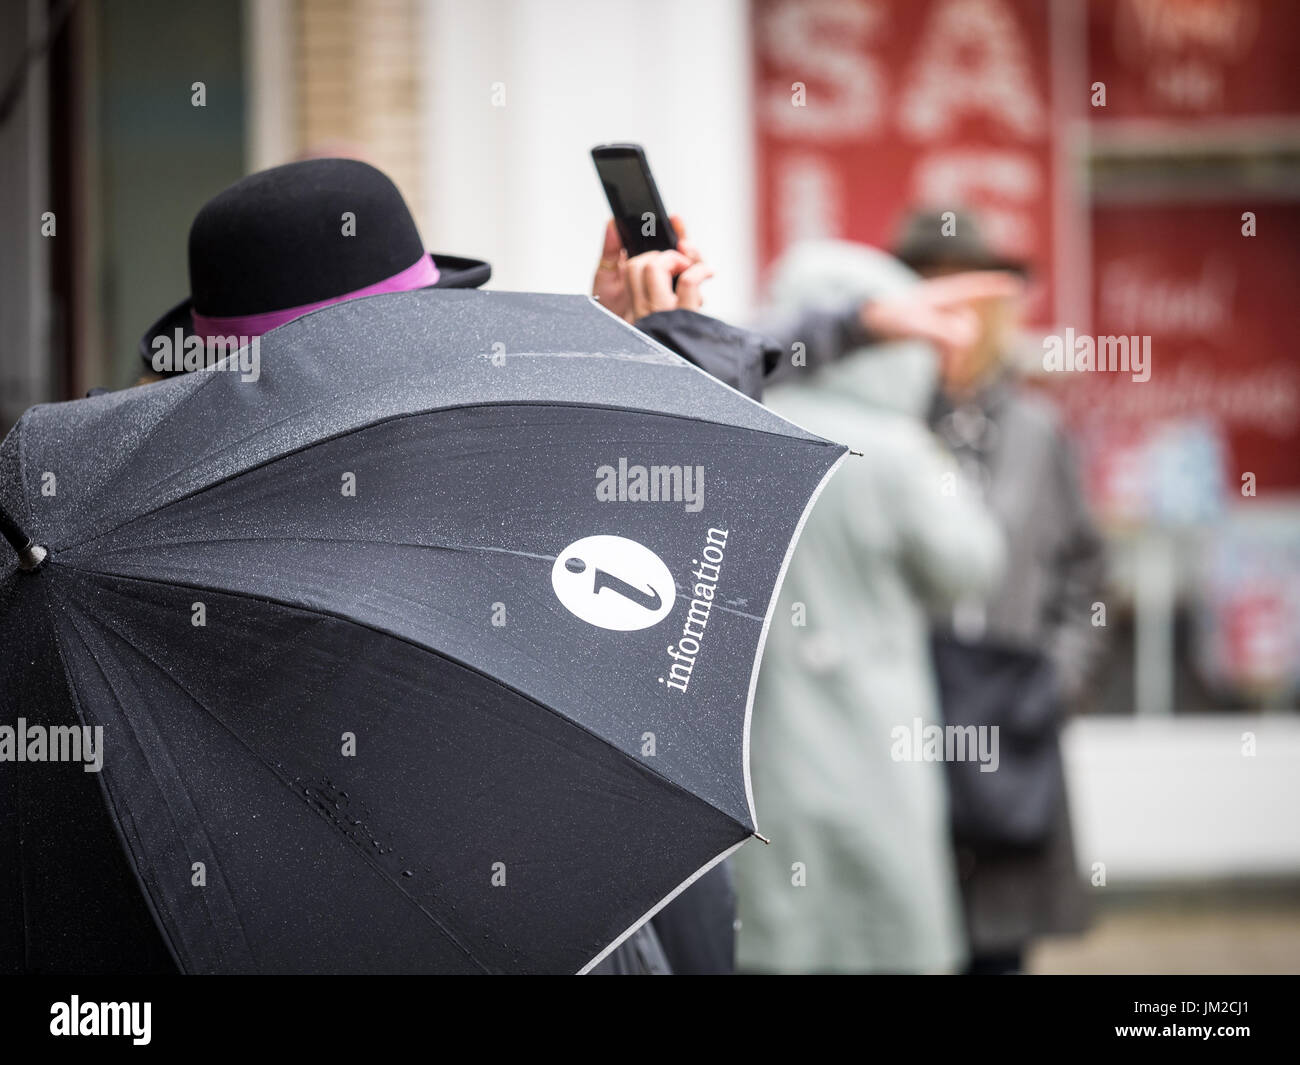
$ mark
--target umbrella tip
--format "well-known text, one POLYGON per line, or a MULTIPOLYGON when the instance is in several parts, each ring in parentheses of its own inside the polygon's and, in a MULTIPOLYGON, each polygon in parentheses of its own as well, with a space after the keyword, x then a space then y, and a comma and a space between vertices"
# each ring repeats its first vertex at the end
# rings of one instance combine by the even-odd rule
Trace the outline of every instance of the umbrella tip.
POLYGON ((0 505, 0 534, 10 545, 18 556, 20 568, 25 571, 35 571, 44 563, 48 555, 46 548, 35 543, 18 524, 5 508, 0 505))
POLYGON ((858 457, 864 457, 864 453, 856 450, 850 449, 848 454, 858 457))
POLYGON ((766 845, 770 845, 770 839, 769 839, 757 831, 753 831, 752 835, 766 845))

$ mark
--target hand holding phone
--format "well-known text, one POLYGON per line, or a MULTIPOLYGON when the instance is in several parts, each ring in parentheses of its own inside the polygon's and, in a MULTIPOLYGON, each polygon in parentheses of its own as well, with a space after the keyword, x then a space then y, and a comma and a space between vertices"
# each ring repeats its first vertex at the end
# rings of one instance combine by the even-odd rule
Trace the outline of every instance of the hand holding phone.
POLYGON ((607 226, 600 260, 591 291, 610 311, 631 322, 658 310, 699 310, 703 302, 699 286, 714 273, 688 238, 681 219, 667 214, 642 149, 635 144, 603 145, 591 151, 614 218, 607 226))
POLYGON ((671 218, 679 241, 677 250, 646 252, 632 258, 627 258, 613 220, 607 222, 600 260, 593 279, 592 294, 607 309, 630 323, 657 311, 678 310, 701 310, 703 302, 700 286, 715 273, 687 238, 680 218, 671 218))

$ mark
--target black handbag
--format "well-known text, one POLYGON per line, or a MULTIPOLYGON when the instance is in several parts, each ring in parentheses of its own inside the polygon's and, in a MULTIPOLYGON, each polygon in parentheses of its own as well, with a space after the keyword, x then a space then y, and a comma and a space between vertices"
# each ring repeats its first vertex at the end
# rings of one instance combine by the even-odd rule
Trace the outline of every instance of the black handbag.
POLYGON ((1015 849, 1033 849, 1045 843, 1064 801, 1064 778, 1059 746, 1059 726, 1064 708, 1054 664, 1042 651, 985 642, 965 642, 945 633, 933 633, 931 643, 943 717, 947 726, 996 729, 997 768, 988 772, 974 756, 961 760, 946 759, 954 840, 977 854, 1015 849))

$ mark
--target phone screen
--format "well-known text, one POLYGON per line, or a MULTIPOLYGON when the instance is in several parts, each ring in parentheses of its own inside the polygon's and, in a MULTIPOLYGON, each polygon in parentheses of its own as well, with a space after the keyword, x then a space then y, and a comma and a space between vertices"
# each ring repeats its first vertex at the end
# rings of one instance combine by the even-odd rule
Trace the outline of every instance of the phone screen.
POLYGON ((611 207, 621 239, 630 257, 651 250, 667 250, 677 247, 671 223, 663 213, 663 207, 647 173, 642 156, 609 154, 596 158, 597 169, 611 207), (653 218, 653 233, 646 232, 649 220, 653 218))

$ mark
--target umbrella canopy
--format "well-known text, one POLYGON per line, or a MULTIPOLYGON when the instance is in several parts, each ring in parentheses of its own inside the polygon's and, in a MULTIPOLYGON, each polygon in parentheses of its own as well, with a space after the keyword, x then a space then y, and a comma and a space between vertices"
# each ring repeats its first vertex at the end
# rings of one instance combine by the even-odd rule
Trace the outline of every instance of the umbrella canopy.
POLYGON ((0 446, 0 506, 12 520, 2 532, 27 554, 0 552, 0 640, 6 648, 0 709, 1 809, 0 950, 11 967, 39 967, 70 907, 94 890, 77 882, 77 850, 109 824, 169 951, 184 971, 585 971, 681 888, 756 832, 747 761, 749 711, 760 652, 781 576, 808 506, 845 452, 718 383, 583 297, 432 290, 351 301, 308 315, 261 338, 258 378, 221 368, 97 398, 32 408, 0 446), (55 732, 73 725, 103 763, 53 764, 55 732))

